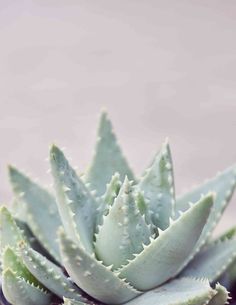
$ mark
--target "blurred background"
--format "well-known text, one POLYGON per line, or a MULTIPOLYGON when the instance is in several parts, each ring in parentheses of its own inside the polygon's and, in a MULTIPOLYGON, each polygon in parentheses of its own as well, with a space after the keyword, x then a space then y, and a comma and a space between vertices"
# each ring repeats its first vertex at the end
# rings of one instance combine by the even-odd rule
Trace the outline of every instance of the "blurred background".
MULTIPOLYGON (((44 161, 48 153, 48 147, 52 142, 67 147, 66 154, 72 158, 72 164, 77 166, 81 172, 85 170, 92 156, 95 139, 97 119, 101 108, 107 109, 124 152, 136 172, 140 174, 168 135, 174 159, 177 194, 236 162, 236 14, 236 2, 232 0, 181 0, 164 1, 152 0, 127 0, 123 1, 103 0, 98 1, 86 0, 1 0, 0 5, 0 187, 0 202, 10 202, 12 198, 7 176, 6 165, 10 163, 40 179, 43 185, 51 183, 50 176, 46 174, 49 165, 44 161)), ((219 227, 228 227, 235 223, 236 195, 219 227)))

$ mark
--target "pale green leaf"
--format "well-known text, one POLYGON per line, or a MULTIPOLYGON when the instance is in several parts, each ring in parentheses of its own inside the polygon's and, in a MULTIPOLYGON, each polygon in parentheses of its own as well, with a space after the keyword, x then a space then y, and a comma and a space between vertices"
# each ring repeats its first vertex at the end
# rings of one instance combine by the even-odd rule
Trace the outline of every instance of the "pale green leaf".
POLYGON ((101 225, 102 223, 103 216, 108 214, 108 212, 111 206, 113 205, 114 201, 118 194, 121 186, 120 175, 117 173, 115 173, 112 177, 110 183, 108 183, 106 187, 106 191, 104 195, 103 196, 99 198, 99 205, 97 215, 97 225, 101 225))
POLYGON ((225 241, 210 244, 206 246, 203 250, 198 253, 195 257, 182 272, 181 276, 203 277, 207 278, 211 282, 213 282, 221 276, 222 274, 236 258, 236 240, 223 240, 225 241))
POLYGON ((125 304, 128 305, 200 305, 207 304, 209 301, 216 293, 210 286, 207 280, 196 280, 192 278, 182 278, 180 279, 174 280, 153 290, 149 291, 134 299, 125 304))
POLYGON ((9 173, 10 179, 14 193, 17 199, 18 204, 22 204, 25 210, 25 219, 33 233, 48 252, 59 262, 60 262, 59 252, 58 245, 56 241, 56 233, 61 223, 60 217, 58 211, 55 199, 51 194, 15 168, 11 166, 9 168, 9 173))
POLYGON ((113 174, 117 172, 119 173, 122 181, 123 181, 126 175, 127 175, 130 180, 134 180, 134 176, 127 162, 122 153, 112 129, 111 121, 107 117, 107 113, 102 113, 99 126, 98 133, 98 137, 94 157, 85 178, 87 182, 89 182, 92 190, 96 190, 98 196, 103 195, 106 189, 106 184, 110 181, 113 174))
POLYGON ((173 216, 173 212, 175 201, 174 181, 173 172, 173 167, 171 155, 169 145, 167 141, 163 145, 160 151, 155 158, 151 166, 146 171, 146 173, 137 186, 137 190, 142 191, 147 207, 146 211, 145 211, 147 222, 155 225, 163 230, 169 226, 169 218, 173 216))
POLYGON ((57 199, 58 207, 64 227, 68 235, 75 241, 82 242, 83 246, 91 253, 93 252, 93 240, 96 223, 97 203, 87 188, 69 164, 62 151, 54 145, 51 147, 50 158, 53 176, 54 178, 55 186, 57 193, 57 199))
POLYGON ((122 278, 126 278, 136 289, 143 290, 148 290, 162 284, 169 279, 173 277, 184 267, 186 260, 188 260, 191 255, 209 215, 213 202, 213 198, 211 193, 203 198, 197 203, 189 208, 179 219, 171 223, 168 229, 164 231, 159 231, 159 236, 150 243, 139 255, 127 265, 121 268, 119 275, 122 278), (138 277, 137 274, 143 275, 138 277))
POLYGON ((204 228, 200 238, 195 248, 195 254, 199 251, 209 238, 212 232, 216 225, 219 221, 223 212, 231 198, 236 184, 236 166, 232 166, 224 171, 225 172, 220 173, 215 177, 211 179, 199 186, 195 188, 191 191, 177 198, 176 205, 176 218, 179 214, 179 211, 183 211, 187 209, 189 202, 197 202, 201 196, 206 194, 210 191, 215 193, 214 205, 211 211, 209 218, 205 227, 204 228))
POLYGON ((14 250, 8 246, 4 249, 2 257, 2 266, 3 270, 11 269, 12 271, 13 272, 17 274, 17 276, 21 277, 28 281, 36 286, 40 286, 42 289, 43 287, 33 275, 27 268, 23 263, 23 262, 20 257, 16 254, 14 250))
POLYGON ((48 293, 28 282, 24 278, 20 277, 9 269, 8 269, 3 272, 2 288, 4 295, 9 302, 13 305, 50 305, 51 294, 48 293))
POLYGON ((39 281, 46 287, 55 294, 62 298, 64 297, 71 298, 81 301, 86 301, 82 296, 82 291, 78 288, 65 276, 60 268, 51 262, 43 256, 35 251, 25 244, 21 242, 20 250, 20 254, 22 258, 24 263, 30 271, 37 279, 39 281))
POLYGON ((140 253, 143 249, 143 244, 149 244, 151 233, 149 228, 137 207, 133 193, 133 189, 130 183, 126 177, 118 195, 107 216, 104 216, 102 225, 99 227, 99 231, 96 236, 95 249, 97 256, 107 265, 113 265, 114 270, 115 269, 128 262, 128 260, 133 258, 135 254, 140 253))
POLYGON ((60 233, 60 241, 61 253, 64 264, 67 271, 74 282, 82 289, 88 294, 100 301, 109 304, 120 304, 125 302, 131 299, 140 294, 140 293, 123 280, 119 279, 109 268, 105 266, 93 256, 89 254, 82 248, 78 246, 66 237, 65 233, 62 230, 60 233))
POLYGON ((2 206, 0 209, 0 252, 2 253, 5 247, 8 246, 14 249, 16 248, 18 243, 23 240, 27 240, 17 225, 14 219, 11 214, 6 207, 2 206))
MULTIPOLYGON (((16 225, 18 226, 22 233, 25 237, 27 241, 33 249, 42 254, 48 258, 52 261, 56 262, 55 260, 42 245, 38 240, 33 234, 27 223, 23 222, 23 221, 16 218, 15 219, 16 225)), ((59 254, 58 255, 59 257, 59 254)))

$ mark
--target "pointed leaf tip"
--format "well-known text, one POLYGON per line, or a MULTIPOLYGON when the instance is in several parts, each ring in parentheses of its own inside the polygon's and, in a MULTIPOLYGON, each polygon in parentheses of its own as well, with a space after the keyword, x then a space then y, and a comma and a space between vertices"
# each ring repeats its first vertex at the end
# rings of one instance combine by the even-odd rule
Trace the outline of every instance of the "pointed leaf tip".
MULTIPOLYGON (((34 284, 36 286, 43 288, 43 287, 37 280, 30 272, 24 264, 20 256, 18 256, 18 252, 8 246, 4 249, 3 253, 2 262, 3 271, 9 269, 13 272, 19 277, 23 278, 27 281, 34 284)), ((23 240, 22 243, 24 243, 23 240)))
POLYGON ((17 247, 17 243, 20 241, 25 239, 25 237, 22 233, 20 229, 17 225, 14 219, 8 209, 4 206, 3 205, 0 209, 0 251, 2 252, 6 246, 9 246, 15 249, 17 247))
POLYGON ((103 220, 103 216, 108 214, 110 207, 113 205, 114 201, 118 194, 120 190, 120 188, 122 184, 120 180, 120 176, 119 173, 115 173, 112 177, 110 182, 106 185, 106 191, 104 195, 99 199, 100 203, 98 207, 97 216, 97 221, 96 228, 95 232, 97 233, 100 225, 102 224, 103 220))
POLYGON ((109 124, 111 127, 111 122, 109 118, 108 119, 108 115, 107 110, 106 112, 105 110, 101 112, 99 122, 99 128, 103 127, 105 124, 109 124))
POLYGON ((3 280, 2 287, 4 295, 9 302, 13 305, 46 305, 50 304, 51 295, 50 294, 31 284, 22 278, 17 276, 12 270, 8 268, 8 269, 3 272, 3 280))
POLYGON ((97 135, 97 141, 96 145, 95 152, 92 162, 85 177, 86 181, 91 184, 91 190, 95 189, 97 192, 97 196, 99 197, 103 195, 106 189, 106 185, 111 179, 112 175, 116 172, 120 173, 121 179, 123 181, 126 174, 131 180, 134 180, 134 176, 127 162, 122 153, 121 149, 118 144, 116 137, 113 131, 112 125, 106 113, 102 113, 99 124, 97 135))
POLYGON ((40 282, 49 290, 60 297, 66 297, 75 299, 81 301, 85 301, 81 294, 81 290, 75 286, 71 280, 66 276, 64 274, 61 268, 60 268, 54 264, 45 257, 28 246, 23 243, 20 248, 20 253, 25 265, 35 277, 40 282))
POLYGON ((83 182, 69 163, 64 154, 57 146, 53 146, 51 153, 51 163, 52 173, 56 190, 58 209, 64 226, 68 235, 74 240, 81 244, 91 253, 93 252, 93 236, 96 223, 97 203, 91 193, 87 188, 84 182, 83 182))
POLYGON ((60 262, 60 258, 58 255, 59 252, 58 245, 55 240, 56 231, 61 222, 58 211, 56 202, 53 196, 45 189, 32 180, 23 173, 14 167, 10 167, 9 171, 9 175, 11 182, 12 188, 18 204, 18 210, 20 210, 23 206, 24 210, 24 220, 29 226, 29 227, 33 233, 38 239, 43 246, 51 255, 58 262, 60 262))
POLYGON ((9 164, 7 165, 7 169, 9 173, 13 172, 17 170, 13 165, 9 164))
POLYGON ((151 233, 149 228, 138 209, 133 192, 132 184, 126 176, 118 195, 115 199, 113 204, 110 209, 108 214, 103 216, 103 222, 96 236, 96 240, 95 245, 96 253, 101 260, 107 265, 113 264, 113 268, 115 269, 128 262, 128 260, 133 258, 134 254, 140 253, 143 249, 142 243, 148 244, 151 233))
POLYGON ((138 191, 142 191, 145 202, 146 200, 147 208, 145 214, 146 219, 148 223, 153 225, 162 229, 166 229, 169 225, 169 217, 172 217, 174 209, 175 201, 175 193, 174 180, 173 167, 171 153, 168 141, 165 141, 162 145, 160 150, 155 157, 151 165, 147 170, 145 174, 141 179, 137 187, 138 191))
POLYGON ((64 155, 63 154, 62 150, 58 149, 60 148, 54 144, 52 144, 50 148, 50 154, 51 160, 52 158, 55 162, 60 156, 64 155))

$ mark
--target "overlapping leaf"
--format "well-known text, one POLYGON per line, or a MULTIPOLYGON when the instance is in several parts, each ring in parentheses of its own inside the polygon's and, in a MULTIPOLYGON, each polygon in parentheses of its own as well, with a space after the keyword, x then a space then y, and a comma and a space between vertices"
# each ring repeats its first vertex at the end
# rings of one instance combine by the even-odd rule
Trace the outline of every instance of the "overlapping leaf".
POLYGON ((27 282, 27 280, 23 278, 18 276, 17 273, 12 272, 11 269, 8 269, 3 272, 3 281, 2 286, 3 292, 8 301, 12 304, 23 305, 49 305, 50 303, 51 295, 39 288, 35 286, 31 283, 27 282))
POLYGON ((117 173, 115 173, 112 177, 110 183, 107 184, 106 192, 105 193, 99 200, 99 205, 97 211, 97 225, 101 225, 102 223, 103 216, 108 214, 108 212, 110 208, 118 194, 121 186, 120 175, 117 173))
POLYGON ((195 256, 195 257, 182 272, 181 275, 186 276, 191 276, 200 278, 205 277, 211 282, 213 282, 221 276, 221 275, 229 266, 236 258, 236 240, 225 240, 221 242, 215 243, 209 245, 195 256))
POLYGON ((3 270, 5 270, 9 269, 13 272, 17 274, 17 276, 25 279, 36 286, 40 286, 42 289, 43 287, 37 280, 33 275, 26 267, 23 263, 23 261, 18 257, 13 249, 8 246, 4 249, 2 257, 2 264, 3 270))
POLYGON ((59 297, 64 300, 64 305, 97 305, 101 302, 108 304, 147 305, 224 305, 228 299, 228 291, 218 283, 213 290, 210 286, 208 280, 199 280, 191 277, 207 277, 213 283, 236 259, 236 241, 232 239, 234 231, 228 232, 216 241, 206 244, 213 229, 232 195, 236 182, 235 166, 230 168, 205 184, 180 197, 175 205, 173 169, 169 145, 165 143, 148 170, 138 183, 131 184, 134 177, 118 145, 110 122, 104 112, 101 117, 95 156, 89 169, 82 180, 78 176, 59 149, 53 144, 50 154, 51 166, 57 194, 57 201, 50 194, 12 166, 9 171, 17 205, 17 215, 26 223, 16 222, 6 208, 0 209, 0 249, 3 253, 3 291, 8 301, 14 305, 50 305, 53 299, 59 297), (66 273, 41 253, 32 248, 32 234, 28 231, 27 224, 43 246, 59 262, 64 264, 66 273), (62 223, 65 230, 61 229, 59 235, 59 247, 56 238, 56 232, 62 223), (167 281, 180 274, 179 279, 167 281), (94 197, 92 190, 97 191, 97 198, 94 197), (208 192, 214 192, 216 197, 213 205, 213 194, 208 192))
POLYGON ((93 253, 93 237, 96 224, 97 203, 87 188, 69 164, 62 151, 54 145, 51 147, 50 157, 51 165, 58 199, 57 201, 59 210, 63 224, 68 235, 75 241, 81 242, 88 252, 93 253))
POLYGON ((138 256, 127 265, 120 269, 119 275, 121 278, 125 278, 135 287, 140 290, 148 290, 161 284, 173 277, 182 269, 186 261, 190 256, 206 222, 213 203, 213 199, 211 193, 203 198, 197 203, 191 207, 177 220, 170 225, 169 228, 162 232, 160 231, 158 238, 154 239, 138 256), (143 275, 138 277, 137 274, 143 275))
POLYGON ((71 298, 81 301, 87 300, 82 296, 82 291, 77 287, 65 276, 60 268, 51 262, 43 256, 32 249, 24 243, 21 243, 20 248, 21 259, 22 258, 25 265, 28 269, 35 277, 39 281, 46 287, 51 291, 58 296, 62 298, 64 297, 71 298))
POLYGON ((196 202, 202 196, 210 191, 215 193, 214 206, 212 210, 206 225, 204 228, 200 238, 195 248, 195 253, 197 253, 206 242, 209 238, 212 232, 219 220, 223 212, 232 196, 236 183, 236 166, 234 165, 223 172, 218 174, 217 176, 211 179, 195 188, 191 191, 177 198, 176 205, 176 218, 180 215, 179 211, 183 211, 187 209, 188 202, 196 202))
POLYGON ((14 249, 16 249, 18 243, 26 239, 17 225, 14 219, 6 207, 5 208, 4 206, 0 208, 0 252, 3 253, 4 248, 8 246, 14 249))
POLYGON ((197 280, 190 278, 183 278, 181 279, 174 280, 160 287, 150 291, 130 301, 125 305, 188 305, 195 305, 206 304, 216 295, 216 291, 211 288, 207 280, 197 280))
POLYGON ((132 259, 134 254, 140 253, 143 249, 143 244, 147 245, 150 241, 151 232, 149 227, 145 222, 145 221, 137 207, 133 194, 133 190, 130 182, 125 177, 125 180, 116 199, 107 216, 104 216, 102 225, 100 226, 98 234, 96 236, 95 250, 98 257, 100 259, 107 265, 113 265, 114 270, 115 269, 126 263, 130 259, 132 259))
POLYGON ((171 155, 169 146, 167 142, 163 144, 162 148, 155 158, 152 164, 144 176, 138 184, 137 189, 142 192, 147 206, 145 213, 147 222, 156 226, 164 230, 169 226, 169 218, 173 216, 173 212, 175 201, 174 181, 173 174, 173 168, 171 155))
POLYGON ((60 262, 59 251, 58 245, 56 241, 56 233, 61 223, 60 217, 58 211, 55 199, 49 192, 38 185, 32 181, 22 173, 13 167, 9 167, 9 171, 10 179, 14 193, 16 197, 18 202, 24 206, 26 215, 25 214, 25 218, 31 229, 33 233, 45 248, 56 260, 60 262))
POLYGON ((66 237, 65 233, 62 230, 60 233, 60 241, 61 253, 64 264, 66 269, 70 276, 76 284, 88 294, 104 303, 111 304, 121 304, 141 294, 135 289, 117 276, 111 270, 111 269, 105 266, 93 256, 92 256, 85 252, 82 248, 78 246, 66 237))

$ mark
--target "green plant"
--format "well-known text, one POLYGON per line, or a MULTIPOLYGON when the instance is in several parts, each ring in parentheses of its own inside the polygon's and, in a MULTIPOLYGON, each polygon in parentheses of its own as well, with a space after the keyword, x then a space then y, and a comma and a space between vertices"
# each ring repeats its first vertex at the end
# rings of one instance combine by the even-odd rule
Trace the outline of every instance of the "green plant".
POLYGON ((0 209, 0 247, 2 256, 2 288, 6 299, 13 305, 38 305, 61 304, 73 305, 80 304, 177 305, 218 305, 225 304, 229 298, 227 290, 220 284, 216 282, 236 258, 236 243, 231 232, 215 240, 211 239, 211 234, 231 197, 236 183, 236 166, 229 168, 215 177, 185 194, 176 198, 174 189, 173 168, 169 145, 166 141, 141 179, 135 177, 122 154, 107 116, 103 113, 101 117, 95 153, 92 163, 85 175, 80 177, 69 163, 60 149, 53 145, 50 152, 50 164, 56 192, 56 198, 44 189, 13 167, 8 168, 15 198, 11 213, 5 206, 0 209))

